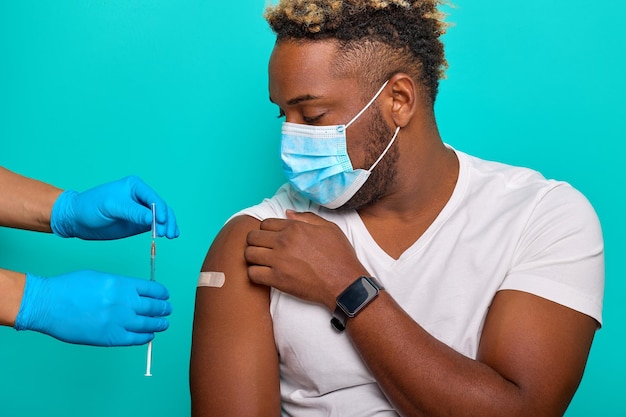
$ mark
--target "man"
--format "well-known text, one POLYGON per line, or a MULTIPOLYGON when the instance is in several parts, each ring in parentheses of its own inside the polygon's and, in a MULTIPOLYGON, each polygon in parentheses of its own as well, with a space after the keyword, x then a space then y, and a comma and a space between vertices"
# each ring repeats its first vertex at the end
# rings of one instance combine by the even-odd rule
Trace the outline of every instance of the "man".
POLYGON ((445 64, 440 36, 445 30, 434 1, 321 0, 313 1, 283 0, 265 14, 278 39, 269 62, 269 96, 285 116, 281 147, 283 167, 289 181, 272 198, 233 217, 215 239, 204 262, 197 292, 190 374, 193 416, 294 416, 562 416, 580 382, 595 331, 600 326, 603 289, 603 244, 597 216, 585 198, 566 183, 544 179, 538 172, 477 159, 445 145, 439 135, 433 109, 438 83, 445 64))
MULTIPOLYGON (((54 277, 43 278, 30 273, 23 273, 0 269, 0 325, 12 326, 19 330, 32 330, 47 334, 68 343, 102 346, 121 346, 145 344, 154 338, 154 333, 168 329, 167 317, 172 310, 167 289, 161 284, 146 280, 93 271, 77 271, 54 277)), ((60 236, 96 240, 123 238, 150 230, 152 222, 151 204, 155 203, 156 211, 157 235, 175 239, 179 232, 173 211, 150 187, 137 177, 129 177, 93 188, 81 193, 71 190, 64 191, 46 183, 25 177, 0 167, 0 226, 52 233, 60 236)))

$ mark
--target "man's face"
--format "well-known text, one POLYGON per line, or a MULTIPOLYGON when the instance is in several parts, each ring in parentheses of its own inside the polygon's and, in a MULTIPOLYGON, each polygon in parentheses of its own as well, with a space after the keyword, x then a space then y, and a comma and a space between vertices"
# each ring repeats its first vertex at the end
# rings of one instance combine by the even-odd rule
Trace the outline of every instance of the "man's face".
MULTIPOLYGON (((341 78, 333 74, 331 65, 335 61, 336 45, 333 41, 307 41, 305 42, 280 42, 275 47, 269 62, 269 88, 271 101, 278 105, 285 117, 287 122, 312 125, 333 125, 346 124, 364 107, 376 91, 361 91, 368 86, 360 85, 355 78, 341 78)), ((348 152, 354 168, 369 169, 382 152, 393 136, 394 131, 384 120, 382 111, 377 101, 348 128, 346 133, 348 152)), ((394 145, 373 171, 369 179, 358 193, 341 208, 357 209, 373 202, 382 196, 395 177, 395 165, 398 155, 394 145)))

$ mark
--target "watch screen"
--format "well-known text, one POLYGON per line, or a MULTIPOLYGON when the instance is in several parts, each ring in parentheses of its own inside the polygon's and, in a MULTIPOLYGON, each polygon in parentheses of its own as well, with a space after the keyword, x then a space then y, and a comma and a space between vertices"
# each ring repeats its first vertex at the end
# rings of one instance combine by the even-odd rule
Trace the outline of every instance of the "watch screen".
POLYGON ((376 290, 366 278, 362 278, 353 284, 341 297, 341 303, 345 308, 346 311, 351 312, 356 312, 358 308, 362 306, 362 304, 372 296, 376 294, 376 290))

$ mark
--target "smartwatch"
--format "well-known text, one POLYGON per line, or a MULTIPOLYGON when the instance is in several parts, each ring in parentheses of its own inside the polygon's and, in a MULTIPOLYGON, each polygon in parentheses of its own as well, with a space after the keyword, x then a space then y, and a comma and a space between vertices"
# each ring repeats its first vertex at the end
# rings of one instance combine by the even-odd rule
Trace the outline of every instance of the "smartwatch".
POLYGON ((337 305, 333 313, 333 317, 330 324, 339 332, 345 330, 347 319, 355 316, 372 301, 377 297, 380 291, 384 289, 374 277, 360 276, 337 297, 336 302, 337 305))

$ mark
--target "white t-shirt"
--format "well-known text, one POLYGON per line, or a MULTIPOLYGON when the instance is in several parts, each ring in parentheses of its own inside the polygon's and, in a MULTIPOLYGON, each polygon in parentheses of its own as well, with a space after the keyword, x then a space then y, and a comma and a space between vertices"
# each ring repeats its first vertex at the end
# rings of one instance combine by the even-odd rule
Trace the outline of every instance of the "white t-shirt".
MULTIPOLYGON (((270 217, 284 218, 286 209, 313 212, 338 225, 353 245, 360 261, 407 313, 433 336, 470 358, 475 358, 484 321, 491 302, 497 291, 507 289, 529 292, 589 315, 600 323, 604 285, 604 252, 600 225, 595 212, 584 196, 566 183, 546 179, 535 171, 482 160, 457 151, 460 165, 459 177, 451 198, 434 222, 420 238, 396 260, 386 254, 371 237, 356 211, 334 211, 318 206, 300 195, 288 184, 282 186, 272 198, 241 212, 261 220, 270 217)), ((284 416, 397 416, 347 337, 331 329, 329 312, 323 307, 305 302, 272 288, 270 309, 273 320, 275 342, 280 355, 281 389, 284 416)))

